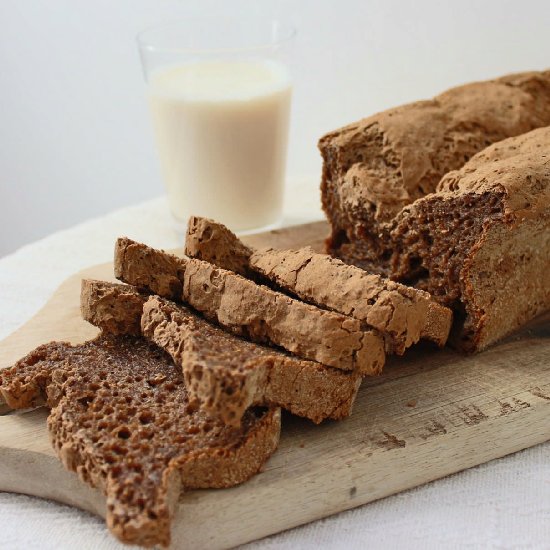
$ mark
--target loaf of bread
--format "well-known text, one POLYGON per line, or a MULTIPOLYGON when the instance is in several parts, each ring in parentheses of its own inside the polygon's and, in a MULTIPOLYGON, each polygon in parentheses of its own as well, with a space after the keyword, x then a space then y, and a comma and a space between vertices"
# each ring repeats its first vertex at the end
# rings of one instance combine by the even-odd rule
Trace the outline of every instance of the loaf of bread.
POLYGON ((550 141, 550 126, 496 143, 475 156, 458 171, 452 171, 442 178, 436 191, 406 207, 393 219, 386 243, 391 252, 390 261, 393 276, 428 291, 457 312, 453 337, 456 344, 467 351, 481 350, 550 307, 550 141))
POLYGON ((301 360, 281 351, 244 340, 213 325, 184 306, 179 306, 167 300, 141 293, 132 286, 91 280, 82 280, 81 309, 83 318, 107 332, 135 334, 141 334, 170 354, 176 364, 181 368, 190 398, 198 401, 202 409, 228 424, 238 426, 247 409, 252 405, 280 406, 293 413, 318 423, 327 418, 340 419, 350 415, 361 380, 358 374, 328 367, 312 361, 301 360))
POLYGON ((454 341, 471 350, 480 350, 545 308, 547 288, 539 279, 547 232, 544 198, 547 194, 543 156, 549 147, 543 133, 535 133, 522 148, 521 158, 512 159, 511 152, 522 140, 505 145, 507 160, 497 144, 490 154, 501 161, 500 173, 495 172, 494 159, 481 156, 450 178, 459 178, 463 183, 454 189, 440 179, 448 172, 461 168, 472 156, 495 142, 550 124, 550 70, 507 76, 493 81, 476 83, 453 89, 430 101, 419 102, 382 113, 326 135, 319 144, 323 158, 322 202, 332 228, 327 250, 345 261, 428 291, 442 303, 455 309, 454 341), (499 254, 519 264, 506 272, 507 282, 485 269, 484 284, 468 265, 483 258, 493 267, 499 254), (497 295, 511 299, 511 311, 502 316, 491 302, 497 295), (526 201, 522 212, 509 212, 508 204, 526 201), (467 170, 475 170, 478 175, 484 162, 486 174, 475 183, 476 175, 468 176, 467 170), (501 179, 518 181, 517 185, 499 185, 501 179), (489 301, 480 297, 493 286, 489 301), (521 191, 522 185, 530 190, 526 193, 521 191), (535 231, 528 239, 526 231, 535 231), (528 183, 535 176, 538 183, 528 183))
POLYGON ((271 284, 274 288, 320 307, 353 317, 365 324, 378 330, 386 339, 386 352, 401 354, 422 337, 444 345, 448 337, 452 319, 451 311, 437 303, 428 293, 405 286, 346 264, 325 254, 318 254, 308 247, 297 250, 278 250, 269 248, 253 250, 242 243, 228 228, 212 220, 193 216, 189 220, 185 246, 186 254, 215 264, 224 269, 232 269, 245 276, 271 284))
POLYGON ((237 335, 244 336, 252 341, 277 345, 302 358, 316 361, 339 369, 355 371, 363 375, 380 374, 385 360, 384 341, 379 332, 364 328, 359 321, 351 317, 325 310, 289 297, 234 273, 201 260, 177 257, 125 238, 119 238, 115 246, 115 275, 119 280, 167 298, 189 304, 208 319, 217 323, 237 335))
POLYGON ((257 472, 277 447, 280 430, 280 410, 276 408, 248 410, 237 427, 230 427, 193 406, 189 402, 181 371, 162 350, 138 337, 103 335, 94 340, 77 346, 54 342, 41 346, 0 374, 0 391, 11 408, 23 408, 44 404, 51 408, 47 425, 54 448, 64 465, 86 483, 103 491, 107 498, 106 519, 109 528, 121 542, 148 547, 170 545, 170 521, 182 489, 229 487, 244 481, 257 472))

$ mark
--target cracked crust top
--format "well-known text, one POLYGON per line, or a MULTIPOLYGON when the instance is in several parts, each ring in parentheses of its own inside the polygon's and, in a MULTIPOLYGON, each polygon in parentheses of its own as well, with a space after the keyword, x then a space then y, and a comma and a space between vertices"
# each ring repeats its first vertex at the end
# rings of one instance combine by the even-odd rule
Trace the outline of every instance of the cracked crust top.
POLYGON ((472 158, 465 166, 444 176, 437 187, 437 195, 444 199, 467 193, 482 194, 492 192, 504 195, 504 213, 516 219, 534 218, 548 210, 550 205, 550 126, 537 129, 520 136, 504 140, 485 149, 472 158))
POLYGON ((406 205, 434 191, 441 177, 450 170, 458 169, 471 157, 492 143, 542 127, 550 125, 550 71, 513 74, 491 81, 472 83, 452 89, 431 100, 413 103, 382 112, 330 133, 321 138, 319 145, 324 161, 322 191, 324 208, 331 222, 338 210, 358 221, 366 217, 380 223, 388 222, 406 205))

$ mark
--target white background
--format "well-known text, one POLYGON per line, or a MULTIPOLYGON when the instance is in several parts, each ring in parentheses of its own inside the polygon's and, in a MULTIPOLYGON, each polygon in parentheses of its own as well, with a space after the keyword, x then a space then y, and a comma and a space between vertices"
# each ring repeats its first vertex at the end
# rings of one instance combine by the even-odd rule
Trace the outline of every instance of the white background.
POLYGON ((0 257, 27 242, 83 220, 162 193, 144 96, 144 88, 134 36, 142 28, 177 17, 202 13, 223 14, 230 10, 243 16, 263 11, 289 17, 299 29, 294 65, 295 91, 288 171, 289 176, 319 178, 320 162, 315 143, 322 133, 388 106, 431 96, 452 85, 518 71, 550 67, 550 2, 546 0, 413 0, 283 0, 276 2, 257 0, 0 0, 0 71, 2 82, 0 89, 0 257))

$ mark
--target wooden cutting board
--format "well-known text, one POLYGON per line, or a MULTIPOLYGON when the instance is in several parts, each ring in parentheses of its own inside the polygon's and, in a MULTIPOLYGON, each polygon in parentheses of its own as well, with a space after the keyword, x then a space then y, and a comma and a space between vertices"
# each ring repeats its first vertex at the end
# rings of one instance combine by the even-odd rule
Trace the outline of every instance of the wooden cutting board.
MULTIPOLYGON (((463 356, 449 350, 439 350, 420 344, 403 358, 391 358, 383 376, 363 381, 351 419, 316 426, 302 419, 284 416, 280 447, 267 464, 263 472, 246 483, 232 489, 192 491, 183 495, 173 525, 173 546, 179 548, 225 548, 256 539, 369 502, 534 445, 550 439, 550 315, 537 320, 520 333, 476 356, 463 356)), ((45 423, 48 411, 41 409, 23 414, 0 415, 0 489, 52 499, 103 515, 106 503, 101 493, 80 483, 75 475, 62 468, 49 444, 45 423)), ((6 367, 39 344, 54 339, 80 342, 95 335, 97 331, 79 318, 79 289, 81 277, 112 279, 112 264, 106 264, 81 271, 62 284, 42 310, 24 326, 0 343, 0 367, 6 367)), ((327 229, 324 221, 246 238, 250 244, 287 247, 311 244, 319 248, 327 229)))

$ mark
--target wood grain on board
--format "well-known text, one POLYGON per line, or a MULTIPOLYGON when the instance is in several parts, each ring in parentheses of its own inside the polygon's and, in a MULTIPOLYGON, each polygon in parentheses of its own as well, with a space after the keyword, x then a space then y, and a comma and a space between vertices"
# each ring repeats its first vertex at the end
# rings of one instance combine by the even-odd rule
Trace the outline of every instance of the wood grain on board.
MULTIPOLYGON (((225 548, 256 539, 381 498, 550 439, 550 315, 545 316, 507 340, 478 355, 466 356, 420 344, 401 358, 391 358, 382 376, 364 380, 351 418, 340 422, 325 422, 321 426, 284 414, 280 447, 258 476, 233 489, 192 491, 183 495, 173 525, 173 547, 225 548)), ((42 409, 30 412, 0 416, 0 489, 53 499, 102 515, 106 504, 101 493, 79 482, 76 475, 63 469, 50 446, 45 423, 48 412, 42 409)), ((53 339, 79 342, 94 336, 98 331, 80 319, 78 302, 81 277, 112 279, 111 263, 86 269, 65 281, 41 311, 24 326, 0 343, 0 367, 6 367, 39 344, 53 339)), ((324 221, 247 238, 249 244, 294 247, 311 244, 319 249, 327 230, 324 221)))

